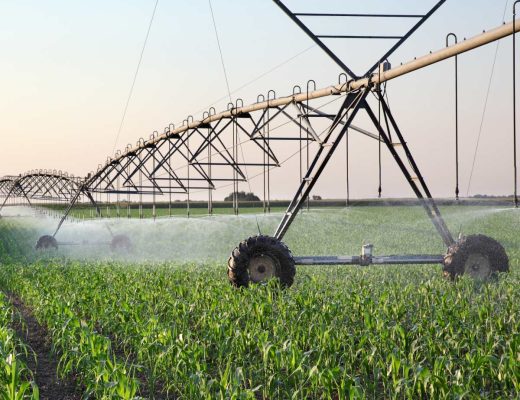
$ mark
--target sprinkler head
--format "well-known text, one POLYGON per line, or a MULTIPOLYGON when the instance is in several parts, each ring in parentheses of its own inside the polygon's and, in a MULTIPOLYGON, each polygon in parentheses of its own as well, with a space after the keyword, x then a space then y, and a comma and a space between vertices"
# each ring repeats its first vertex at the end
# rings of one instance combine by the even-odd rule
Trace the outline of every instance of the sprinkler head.
POLYGON ((366 244, 362 246, 362 251, 360 259, 360 265, 364 266, 368 266, 372 263, 373 249, 375 247, 371 244, 366 244))

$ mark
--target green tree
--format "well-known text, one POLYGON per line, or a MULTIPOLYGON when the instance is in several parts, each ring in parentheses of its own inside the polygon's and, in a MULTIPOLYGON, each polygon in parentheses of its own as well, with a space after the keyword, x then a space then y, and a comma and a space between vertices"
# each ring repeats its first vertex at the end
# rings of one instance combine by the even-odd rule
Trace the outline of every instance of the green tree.
MULTIPOLYGON (((260 201, 260 198, 253 193, 251 192, 247 193, 243 191, 236 192, 236 194, 238 201, 260 201)), ((233 199, 233 195, 235 192, 233 192, 224 198, 224 201, 232 201, 233 199)))

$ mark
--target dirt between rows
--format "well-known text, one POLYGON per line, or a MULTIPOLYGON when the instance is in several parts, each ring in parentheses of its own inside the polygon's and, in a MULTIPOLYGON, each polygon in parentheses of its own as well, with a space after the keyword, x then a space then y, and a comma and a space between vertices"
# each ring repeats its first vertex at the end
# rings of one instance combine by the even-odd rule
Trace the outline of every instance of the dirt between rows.
POLYGON ((74 377, 70 378, 60 379, 57 375, 58 358, 51 351, 50 341, 46 328, 38 323, 31 311, 21 300, 18 296, 8 292, 9 299, 24 321, 17 321, 13 327, 17 334, 32 350, 36 358, 31 354, 24 360, 28 368, 33 372, 35 381, 39 388, 41 400, 72 400, 81 399, 82 395, 76 384, 74 377))
MULTIPOLYGON (((74 377, 68 377, 64 379, 60 379, 57 375, 57 368, 59 360, 52 352, 50 338, 46 328, 37 322, 30 308, 26 306, 18 296, 12 293, 6 293, 13 306, 18 312, 22 318, 22 321, 15 321, 13 328, 19 338, 34 351, 24 361, 29 369, 33 372, 35 381, 39 388, 41 400, 78 400, 82 399, 82 391, 78 388, 79 386, 74 377)), ((153 399, 157 400, 168 399, 175 399, 173 395, 168 396, 162 392, 162 383, 156 382, 155 389, 151 392, 148 378, 144 372, 141 371, 137 373, 137 378, 140 382, 140 396, 145 399, 153 399)), ((116 352, 116 356, 122 359, 126 358, 121 349, 115 346, 116 352)), ((113 338, 109 336, 112 341, 113 338)))

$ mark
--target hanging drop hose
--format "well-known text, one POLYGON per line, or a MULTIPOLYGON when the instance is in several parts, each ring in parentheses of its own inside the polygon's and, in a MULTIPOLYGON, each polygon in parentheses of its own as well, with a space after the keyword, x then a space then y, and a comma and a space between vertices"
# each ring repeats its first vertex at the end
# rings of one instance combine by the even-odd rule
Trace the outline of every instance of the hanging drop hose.
MULTIPOLYGON (((456 54, 455 59, 455 172, 456 176, 455 197, 458 202, 459 198, 459 192, 460 194, 459 185, 459 128, 458 105, 459 104, 458 97, 458 57, 456 54)), ((446 47, 449 47, 449 40, 452 36, 454 39, 454 43, 457 44, 458 43, 458 39, 457 35, 453 33, 449 33, 446 37, 446 47)))
MULTIPOLYGON (((378 188, 378 198, 381 198, 382 190, 382 175, 381 154, 381 133, 379 130, 378 151, 378 182, 379 180, 378 188)), ((381 85, 378 85, 378 89, 380 96, 378 96, 378 123, 380 127, 381 119, 381 85)))

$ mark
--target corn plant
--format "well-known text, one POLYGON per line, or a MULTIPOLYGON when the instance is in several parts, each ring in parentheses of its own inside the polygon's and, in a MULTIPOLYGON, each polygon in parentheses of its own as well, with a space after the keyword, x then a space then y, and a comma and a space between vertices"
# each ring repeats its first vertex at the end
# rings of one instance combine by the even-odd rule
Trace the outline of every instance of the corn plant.
POLYGON ((29 356, 29 351, 17 337, 11 327, 14 313, 12 308, 3 294, 0 294, 0 399, 5 400, 39 399, 39 391, 37 386, 32 379, 32 373, 28 369, 21 358, 29 356))
MULTIPOLYGON (((9 281, 9 287, 21 294, 27 305, 32 306, 35 314, 43 324, 47 326, 52 339, 54 352, 60 356, 58 371, 60 376, 64 377, 73 373, 78 377, 80 382, 85 388, 84 393, 85 397, 114 399, 114 398, 127 400, 136 398, 138 386, 133 374, 133 370, 124 363, 119 361, 112 350, 110 340, 89 328, 84 322, 77 318, 65 301, 47 296, 45 292, 38 291, 39 285, 32 287, 26 287, 23 281, 14 279, 9 281)), ((13 361, 6 369, 12 376, 23 372, 22 366, 13 361)), ((28 386, 20 383, 17 393, 28 391, 28 386)), ((9 383, 8 390, 12 392, 13 388, 18 386, 9 383)), ((11 397, 17 399, 22 397, 11 397)))
MULTIPOLYGON (((224 262, 200 263, 132 263, 112 260, 88 261, 71 257, 35 259, 30 253, 25 262, 9 263, 0 270, 0 287, 10 287, 25 299, 50 329, 55 349, 61 356, 60 368, 62 372, 79 371, 88 393, 99 396, 134 396, 141 389, 126 384, 125 378, 136 384, 133 372, 146 377, 148 392, 165 394, 182 399, 312 399, 407 398, 516 398, 520 390, 520 322, 519 317, 520 279, 517 222, 506 213, 490 213, 481 218, 466 220, 467 211, 448 210, 448 224, 463 225, 464 233, 482 232, 498 238, 506 247, 511 258, 511 272, 492 282, 479 283, 463 278, 455 283, 443 279, 438 268, 433 266, 351 267, 300 267, 295 285, 284 292, 276 285, 258 285, 246 290, 235 290, 226 282, 224 262)), ((294 251, 301 254, 353 253, 358 248, 344 241, 348 237, 359 243, 367 238, 376 242, 385 253, 409 252, 410 245, 418 252, 443 252, 426 222, 415 221, 420 209, 371 208, 338 213, 305 214, 306 226, 289 234, 286 241, 294 251), (392 235, 374 235, 377 225, 392 227, 392 235), (409 230, 399 228, 406 217, 413 221, 409 230), (374 224, 363 224, 368 217, 374 224)))

